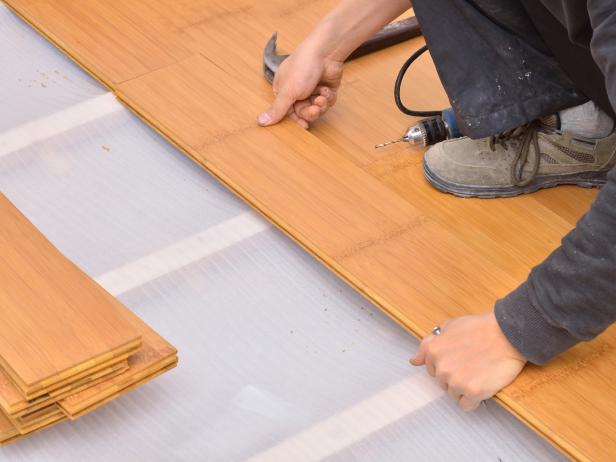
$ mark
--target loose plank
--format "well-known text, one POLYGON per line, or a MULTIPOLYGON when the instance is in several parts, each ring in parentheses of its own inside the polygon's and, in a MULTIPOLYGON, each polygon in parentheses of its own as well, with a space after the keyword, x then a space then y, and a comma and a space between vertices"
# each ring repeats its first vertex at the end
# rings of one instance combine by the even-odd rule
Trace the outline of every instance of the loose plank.
POLYGON ((0 370, 0 407, 9 415, 14 418, 20 417, 45 407, 70 395, 108 379, 128 369, 128 362, 125 360, 119 363, 111 365, 82 379, 76 381, 67 386, 29 401, 25 399, 19 390, 9 378, 4 371, 0 370))

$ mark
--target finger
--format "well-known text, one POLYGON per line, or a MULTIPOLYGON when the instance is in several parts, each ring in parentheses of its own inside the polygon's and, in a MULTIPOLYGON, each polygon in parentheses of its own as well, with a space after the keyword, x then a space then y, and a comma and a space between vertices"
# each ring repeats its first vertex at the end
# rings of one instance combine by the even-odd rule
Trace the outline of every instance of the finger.
POLYGON ((328 109, 328 103, 327 98, 323 97, 325 96, 319 95, 321 96, 313 97, 311 98, 312 104, 317 106, 321 109, 320 110, 322 116, 328 109))
POLYGON ((294 112, 290 112, 288 115, 290 119, 294 121, 303 128, 307 130, 308 128, 309 130, 309 123, 305 120, 301 118, 294 112))
POLYGON ((429 340, 425 355, 425 361, 426 369, 430 375, 438 379, 447 380, 447 376, 441 373, 439 374, 438 368, 442 368, 439 364, 439 358, 434 351, 434 347, 433 343, 435 340, 435 336, 432 336, 432 339, 429 340))
POLYGON ((297 114, 302 118, 309 122, 312 122, 318 119, 321 114, 321 110, 319 106, 313 105, 304 108, 300 110, 297 114))
POLYGON ((436 377, 436 369, 434 363, 427 359, 425 364, 426 368, 427 373, 433 377, 436 377))
POLYGON ((335 105, 336 103, 338 94, 337 91, 331 91, 329 95, 330 96, 327 96, 329 106, 331 107, 335 105))
POLYGON ((331 91, 331 89, 329 87, 325 86, 317 86, 314 90, 312 94, 312 96, 316 96, 320 95, 327 96, 331 91))
POLYGON ((449 398, 450 397, 455 402, 459 402, 463 395, 461 391, 458 387, 452 386, 448 386, 447 390, 449 398))
POLYGON ((293 106, 296 114, 309 122, 313 122, 321 116, 326 113, 329 108, 329 103, 326 97, 322 95, 313 95, 308 99, 297 101, 293 106), (318 107, 318 113, 316 108, 314 107, 318 107))
POLYGON ((475 411, 481 402, 481 400, 479 399, 468 397, 464 395, 459 399, 458 404, 461 409, 466 412, 475 411))
POLYGON ((328 104, 330 107, 334 105, 336 101, 337 97, 337 91, 332 89, 328 87, 319 87, 319 94, 324 97, 328 100, 328 104))
POLYGON ((274 101, 268 110, 259 115, 257 121, 260 126, 269 126, 280 122, 287 114, 289 110, 293 105, 295 101, 286 91, 281 91, 276 97, 274 101))
POLYGON ((418 350, 416 354, 410 361, 414 366, 420 366, 425 364, 425 360, 428 346, 430 342, 434 340, 434 335, 429 335, 424 338, 421 342, 418 350))
POLYGON ((322 96, 311 96, 309 102, 310 100, 310 105, 301 109, 303 115, 310 107, 317 107, 319 111, 318 116, 319 117, 325 114, 329 108, 327 101, 327 99, 322 96))
POLYGON ((311 106, 311 104, 312 104, 310 99, 304 99, 306 100, 296 101, 293 105, 293 109, 296 114, 300 115, 302 111, 306 108, 311 106))
POLYGON ((293 106, 295 113, 301 118, 308 122, 312 122, 316 120, 322 113, 320 107, 312 104, 312 96, 311 98, 297 102, 293 106))

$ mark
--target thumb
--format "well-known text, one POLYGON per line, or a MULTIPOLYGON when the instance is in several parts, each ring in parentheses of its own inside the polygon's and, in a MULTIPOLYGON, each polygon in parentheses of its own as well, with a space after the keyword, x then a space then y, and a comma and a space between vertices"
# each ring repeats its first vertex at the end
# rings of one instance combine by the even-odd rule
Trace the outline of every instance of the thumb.
POLYGON ((295 103, 295 99, 285 92, 281 92, 276 97, 269 109, 258 116, 257 123, 261 126, 268 126, 273 125, 281 121, 287 114, 294 103, 295 103))

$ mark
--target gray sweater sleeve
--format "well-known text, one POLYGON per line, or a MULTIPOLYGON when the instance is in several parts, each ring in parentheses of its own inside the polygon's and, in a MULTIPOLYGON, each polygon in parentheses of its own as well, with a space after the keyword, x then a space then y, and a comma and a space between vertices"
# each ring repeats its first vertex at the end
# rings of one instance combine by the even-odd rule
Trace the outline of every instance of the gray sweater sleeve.
POLYGON ((506 297, 497 302, 495 310, 500 327, 513 345, 532 363, 542 364, 581 341, 593 339, 616 320, 616 169, 612 169, 608 177, 608 183, 602 188, 589 212, 580 220, 575 229, 564 238, 561 246, 541 264, 533 269, 527 281, 506 297))

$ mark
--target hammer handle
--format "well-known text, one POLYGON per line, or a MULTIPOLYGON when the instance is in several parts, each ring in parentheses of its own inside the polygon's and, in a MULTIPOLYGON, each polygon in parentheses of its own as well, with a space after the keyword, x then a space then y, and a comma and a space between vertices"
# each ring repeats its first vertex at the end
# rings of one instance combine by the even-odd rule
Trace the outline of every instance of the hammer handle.
POLYGON ((409 18, 391 23, 385 27, 371 38, 365 42, 350 55, 347 60, 351 60, 365 55, 394 45, 418 36, 422 35, 418 20, 414 17, 409 18))

